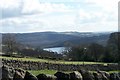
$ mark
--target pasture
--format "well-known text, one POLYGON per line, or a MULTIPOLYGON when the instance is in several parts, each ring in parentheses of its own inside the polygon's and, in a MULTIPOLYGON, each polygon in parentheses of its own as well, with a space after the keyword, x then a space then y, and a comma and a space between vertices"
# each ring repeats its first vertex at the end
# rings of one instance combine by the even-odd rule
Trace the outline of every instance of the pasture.
MULTIPOLYGON (((42 74, 48 74, 53 75, 58 71, 56 70, 49 70, 45 69, 47 70, 28 70, 29 72, 35 75, 42 74)), ((108 71, 108 73, 116 73, 120 72, 119 70, 117 71, 108 71)), ((70 73, 70 71, 65 71, 67 72, 63 72, 66 73, 70 73)), ((90 71, 93 72, 97 72, 95 71, 90 71)))
MULTIPOLYGON (((75 65, 79 64, 83 64, 83 61, 66 61, 60 60, 58 61, 45 59, 33 58, 34 57, 20 58, 10 57, 6 57, 0 56, 0 59, 4 59, 13 60, 28 61, 40 62, 44 62, 56 64, 77 64, 75 65)), ((46 70, 28 70, 29 72, 35 75, 42 74, 48 74, 52 75, 56 73, 58 71, 56 70, 50 70, 44 69, 46 70)), ((111 63, 97 62, 84 62, 84 64, 102 64, 104 65, 109 64, 113 64, 111 63)), ((117 71, 109 71, 109 73, 118 72, 120 72, 119 70, 117 71)), ((68 73, 71 71, 68 71, 64 73, 68 73)), ((93 72, 92 70, 91 72, 93 72)))
MULTIPOLYGON (((70 61, 58 60, 54 60, 46 59, 42 59, 30 57, 22 58, 8 57, 0 56, 0 59, 5 59, 16 60, 25 61, 29 61, 40 62, 44 62, 56 64, 77 64, 75 65, 79 64, 83 64, 83 61, 70 61)), ((113 64, 111 63, 98 62, 88 62, 84 61, 84 64, 104 64, 102 65, 113 64)))

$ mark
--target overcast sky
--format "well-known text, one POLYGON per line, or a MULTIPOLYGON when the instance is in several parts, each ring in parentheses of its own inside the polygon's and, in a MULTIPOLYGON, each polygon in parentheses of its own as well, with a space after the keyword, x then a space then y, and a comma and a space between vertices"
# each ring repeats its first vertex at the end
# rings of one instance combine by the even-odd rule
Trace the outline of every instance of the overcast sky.
POLYGON ((2 13, 0 17, 0 30, 2 27, 2 32, 8 32, 6 33, 13 32, 19 33, 34 32, 53 31, 61 32, 68 31, 89 32, 93 32, 110 31, 117 31, 118 29, 118 1, 120 0, 0 0, 0 13, 2 13))

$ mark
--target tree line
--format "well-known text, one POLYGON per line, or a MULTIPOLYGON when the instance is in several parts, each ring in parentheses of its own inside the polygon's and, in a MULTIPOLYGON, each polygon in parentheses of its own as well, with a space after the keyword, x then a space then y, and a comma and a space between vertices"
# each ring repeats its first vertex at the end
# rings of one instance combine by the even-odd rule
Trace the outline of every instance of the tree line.
POLYGON ((15 35, 9 34, 5 34, 7 35, 3 36, 2 48, 2 52, 6 54, 3 55, 12 56, 23 56, 21 57, 28 56, 36 57, 40 58, 55 59, 55 60, 60 59, 76 61, 87 61, 104 62, 120 62, 120 32, 114 32, 116 33, 111 33, 111 34, 108 40, 106 45, 105 46, 95 43, 90 44, 82 46, 83 45, 76 46, 72 46, 66 47, 64 51, 63 50, 63 54, 58 54, 55 52, 46 51, 41 48, 33 48, 29 46, 27 46, 18 42, 17 41, 15 37, 15 35))
POLYGON ((1 38, 3 39, 2 46, 2 52, 4 53, 3 56, 16 57, 35 57, 43 59, 54 59, 55 60, 62 59, 62 55, 61 54, 57 54, 56 52, 47 51, 42 49, 43 48, 34 48, 28 45, 21 44, 21 43, 17 41, 15 35, 13 34, 7 34, 1 38))
POLYGON ((90 44, 86 46, 80 46, 82 45, 78 46, 73 46, 65 49, 65 51, 63 52, 65 56, 66 61, 67 60, 78 61, 88 61, 103 62, 120 62, 120 33, 118 32, 114 32, 116 33, 111 33, 111 34, 108 41, 107 40, 107 44, 105 46, 95 43, 90 44))

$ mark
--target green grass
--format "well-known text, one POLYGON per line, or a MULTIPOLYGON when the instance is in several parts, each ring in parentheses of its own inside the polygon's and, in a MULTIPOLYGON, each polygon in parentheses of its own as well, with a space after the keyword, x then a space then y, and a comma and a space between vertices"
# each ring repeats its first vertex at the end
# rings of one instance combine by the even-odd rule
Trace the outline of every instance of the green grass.
MULTIPOLYGON (((0 59, 5 59, 14 60, 27 61, 41 62, 46 62, 51 63, 55 64, 53 63, 60 64, 83 64, 83 61, 63 61, 61 60, 57 61, 53 60, 41 59, 29 57, 25 58, 20 58, 10 57, 6 57, 0 56, 0 59)), ((56 70, 28 70, 29 72, 35 75, 42 74, 43 73, 44 74, 48 74, 52 75, 56 73, 58 71, 56 70)), ((96 62, 84 62, 84 64, 104 64, 102 65, 113 64, 111 63, 97 62, 96 62)), ((120 72, 120 70, 118 71, 109 71, 109 73, 118 72, 120 72)), ((67 73, 71 72, 69 71, 67 72, 65 73, 67 73)))
POLYGON ((29 72, 35 75, 42 74, 48 74, 53 75, 58 71, 56 70, 28 70, 29 72))
MULTIPOLYGON (((29 72, 35 75, 42 74, 48 74, 53 75, 58 71, 56 70, 50 70, 44 69, 46 70, 28 70, 29 72)), ((64 73, 70 73, 72 71, 64 71, 64 73)))
MULTIPOLYGON (((28 70, 29 72, 35 75, 42 74, 48 74, 53 75, 58 71, 56 70, 28 70)), ((120 72, 120 71, 107 71, 110 73, 116 73, 120 72)), ((69 73, 73 71, 68 71, 64 73, 69 73)), ((90 71, 93 72, 97 72, 95 71, 90 71)))
POLYGON ((107 71, 110 73, 116 73, 120 72, 120 70, 116 71, 107 71))
MULTIPOLYGON (((60 61, 53 60, 41 59, 28 57, 26 58, 20 58, 10 57, 6 57, 0 56, 0 58, 6 59, 19 60, 24 61, 28 61, 41 62, 46 62, 50 63, 63 64, 83 64, 83 61, 68 61, 58 60, 60 61)), ((84 64, 101 64, 105 65, 109 63, 99 62, 84 62, 84 64)))

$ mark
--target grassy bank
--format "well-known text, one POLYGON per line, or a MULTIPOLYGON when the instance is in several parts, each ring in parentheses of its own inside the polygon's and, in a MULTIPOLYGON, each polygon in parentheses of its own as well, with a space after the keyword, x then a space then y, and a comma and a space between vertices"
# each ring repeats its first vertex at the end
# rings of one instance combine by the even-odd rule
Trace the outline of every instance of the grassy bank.
MULTIPOLYGON (((41 59, 29 57, 25 58, 20 58, 10 57, 6 57, 0 56, 0 59, 4 59, 13 60, 28 61, 41 62, 55 63, 58 64, 83 64, 83 61, 63 61, 61 60, 57 61, 53 60, 41 59)), ((35 75, 42 74, 42 73, 47 74, 51 74, 52 75, 56 73, 58 71, 56 70, 28 70, 29 72, 35 75)), ((97 62, 84 62, 84 64, 102 64, 104 65, 109 64, 113 64, 111 63, 97 62)), ((120 72, 120 71, 109 71, 109 73, 118 72, 120 72)), ((67 73, 70 72, 69 70, 67 73)), ((93 71, 92 70, 92 72, 93 72, 93 71)))
MULTIPOLYGON (((60 61, 52 60, 42 59, 29 57, 25 58, 20 58, 10 57, 6 57, 0 56, 0 59, 6 59, 15 60, 28 61, 41 62, 55 63, 60 64, 83 64, 83 61, 70 61, 58 60, 60 61)), ((98 62, 84 62, 84 64, 102 64, 107 65, 105 64, 110 64, 110 63, 98 62)), ((112 64, 113 63, 111 63, 111 64, 112 64)))
MULTIPOLYGON (((56 70, 28 70, 29 72, 35 75, 42 74, 48 74, 53 75, 58 71, 56 70)), ((70 73, 72 71, 64 71, 64 73, 70 73)))
POLYGON ((56 70, 28 70, 29 72, 35 75, 42 74, 48 74, 53 75, 58 71, 56 70))
MULTIPOLYGON (((58 71, 56 70, 28 70, 29 72, 35 75, 42 74, 48 74, 53 75, 58 71)), ((120 72, 120 71, 107 71, 110 73, 116 73, 120 72)), ((66 73, 70 73, 70 71, 66 71, 68 72, 64 72, 66 73)), ((90 72, 94 72, 96 71, 92 71, 90 72)))

